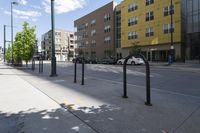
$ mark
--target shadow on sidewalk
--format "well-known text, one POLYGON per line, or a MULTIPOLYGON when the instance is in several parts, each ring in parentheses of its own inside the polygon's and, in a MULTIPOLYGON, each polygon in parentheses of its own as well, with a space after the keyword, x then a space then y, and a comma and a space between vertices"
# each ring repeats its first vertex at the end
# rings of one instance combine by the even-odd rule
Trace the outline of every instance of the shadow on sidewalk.
POLYGON ((59 109, 38 111, 34 109, 31 109, 14 114, 5 113, 0 111, 0 132, 3 133, 24 133, 28 132, 41 133, 64 133, 68 132, 71 133, 84 132, 84 130, 89 131, 89 127, 88 127, 83 123, 74 118, 74 116, 70 114, 65 110, 61 108, 59 109))

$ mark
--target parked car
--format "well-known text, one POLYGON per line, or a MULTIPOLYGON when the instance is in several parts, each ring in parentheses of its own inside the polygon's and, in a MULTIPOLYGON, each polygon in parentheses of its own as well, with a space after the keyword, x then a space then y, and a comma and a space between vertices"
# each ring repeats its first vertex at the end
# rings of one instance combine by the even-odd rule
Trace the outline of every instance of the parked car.
POLYGON ((85 63, 92 64, 97 64, 98 63, 98 59, 96 58, 87 58, 86 60, 85 58, 85 63))
MULTIPOLYGON (((84 57, 84 63, 89 64, 97 64, 98 62, 96 58, 87 58, 85 59, 84 57)), ((76 59, 77 61, 77 63, 82 63, 82 57, 77 57, 73 59, 72 61, 74 64, 76 59)))
MULTIPOLYGON (((144 64, 144 63, 143 59, 134 57, 133 55, 129 60, 128 58, 127 64, 134 65, 140 65, 144 64)), ((117 64, 124 64, 125 58, 121 59, 120 58, 117 62, 117 64)))
POLYGON ((102 64, 116 64, 117 60, 116 62, 116 59, 112 58, 103 58, 101 61, 102 64))
POLYGON ((77 58, 73 58, 72 61, 74 64, 77 59, 77 63, 82 63, 82 57, 75 57, 77 58))

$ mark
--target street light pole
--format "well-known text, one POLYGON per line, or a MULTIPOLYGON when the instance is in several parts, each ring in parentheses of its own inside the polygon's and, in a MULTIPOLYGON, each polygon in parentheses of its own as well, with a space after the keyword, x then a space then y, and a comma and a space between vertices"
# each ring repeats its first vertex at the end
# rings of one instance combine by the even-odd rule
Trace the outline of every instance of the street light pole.
POLYGON ((11 52, 12 56, 11 54, 12 58, 11 61, 13 66, 14 61, 13 56, 13 5, 18 5, 18 3, 16 2, 11 2, 11 42, 12 54, 11 52))
POLYGON ((70 55, 70 39, 68 35, 68 63, 70 59, 69 57, 70 55))
POLYGON ((11 4, 11 50, 12 48, 11 55, 11 60, 12 66, 14 61, 13 58, 13 5, 12 7, 13 3, 12 1, 11 4))
POLYGON ((5 58, 6 46, 6 25, 4 25, 4 64, 5 62, 5 58))
POLYGON ((174 42, 173 37, 173 33, 174 31, 173 26, 174 28, 173 23, 173 15, 174 11, 173 4, 172 0, 171 0, 170 9, 171 25, 170 23, 171 40, 170 52, 171 58, 171 64, 174 58, 174 49, 173 42, 174 44, 173 40, 174 42))
POLYGON ((55 49, 55 31, 54 16, 54 0, 51 0, 51 19, 52 33, 52 50, 51 65, 51 73, 50 77, 56 77, 57 76, 56 69, 56 64, 55 49))

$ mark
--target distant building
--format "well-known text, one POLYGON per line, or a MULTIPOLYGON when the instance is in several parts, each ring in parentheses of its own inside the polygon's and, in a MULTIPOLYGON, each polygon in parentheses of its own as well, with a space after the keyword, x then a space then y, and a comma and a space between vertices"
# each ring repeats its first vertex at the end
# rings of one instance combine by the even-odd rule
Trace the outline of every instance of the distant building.
MULTIPOLYGON (((56 29, 55 32, 55 54, 57 61, 64 61, 68 60, 68 59, 76 56, 76 50, 75 52, 76 46, 76 42, 75 44, 76 36, 75 37, 74 32, 67 31, 62 29, 56 29)), ((45 57, 45 59, 51 60, 52 42, 51 44, 52 38, 52 34, 51 30, 46 33, 42 35, 41 46, 41 51, 45 57)))
POLYGON ((4 48, 0 46, 0 60, 4 59, 3 58, 4 50, 4 48))
POLYGON ((122 54, 124 57, 128 55, 134 45, 140 45, 142 52, 149 60, 154 61, 166 61, 172 50, 174 54, 173 54, 175 59, 179 59, 184 58, 184 53, 183 51, 184 45, 183 41, 184 21, 182 18, 184 12, 180 12, 185 8, 182 8, 184 3, 179 0, 173 0, 172 7, 171 6, 171 0, 134 0, 125 0, 121 2, 121 42, 122 54), (173 32, 173 45, 171 45, 171 32, 173 32), (171 13, 173 17, 172 28, 171 26, 171 13))
POLYGON ((94 57, 101 58, 111 56, 115 56, 116 58, 120 58, 125 57, 130 54, 131 51, 133 51, 134 45, 138 45, 141 50, 143 55, 150 61, 167 61, 171 54, 176 61, 184 61, 190 59, 200 59, 200 0, 123 0, 119 5, 115 6, 113 2, 111 2, 88 14, 74 21, 74 24, 77 29, 77 41, 79 54, 82 54, 86 57, 94 57))
POLYGON ((186 0, 187 2, 187 3, 185 2, 187 9, 187 25, 186 34, 187 32, 186 39, 186 59, 199 59, 200 53, 200 0, 186 0))
POLYGON ((86 59, 87 57, 92 58, 102 58, 112 56, 115 54, 114 43, 114 2, 110 2, 102 7, 78 19, 74 21, 74 25, 77 30, 76 32, 77 38, 77 42, 79 55, 84 55, 86 59))

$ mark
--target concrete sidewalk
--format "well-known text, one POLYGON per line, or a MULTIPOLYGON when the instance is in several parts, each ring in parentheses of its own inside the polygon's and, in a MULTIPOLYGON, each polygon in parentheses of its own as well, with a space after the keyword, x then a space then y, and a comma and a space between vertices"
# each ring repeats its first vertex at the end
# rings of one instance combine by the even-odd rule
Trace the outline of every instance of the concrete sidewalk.
POLYGON ((92 129, 85 124, 79 119, 70 113, 65 109, 61 108, 59 104, 47 96, 19 76, 25 76, 28 81, 30 74, 17 74, 12 71, 14 71, 12 67, 6 66, 4 64, 0 64, 0 95, 1 93, 0 102, 0 133, 78 133, 76 132, 85 133, 96 133, 92 129))
MULTIPOLYGON (((145 88, 128 84, 128 99, 122 99, 122 84, 118 82, 110 81, 87 76, 86 74, 84 87, 80 85, 80 78, 79 76, 77 85, 73 83, 73 70, 67 68, 63 69, 58 72, 59 77, 51 78, 49 76, 50 66, 46 63, 43 68, 45 69, 43 74, 38 74, 38 70, 34 72, 30 70, 14 70, 15 73, 41 91, 53 99, 58 103, 63 105, 63 107, 68 109, 69 111, 77 116, 91 127, 97 132, 102 133, 162 133, 162 131, 166 131, 170 133, 199 133, 200 131, 200 110, 200 98, 167 91, 163 91, 158 89, 152 89, 152 100, 153 106, 144 106, 145 98, 145 88)), ((38 69, 38 66, 35 67, 38 69)))

